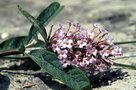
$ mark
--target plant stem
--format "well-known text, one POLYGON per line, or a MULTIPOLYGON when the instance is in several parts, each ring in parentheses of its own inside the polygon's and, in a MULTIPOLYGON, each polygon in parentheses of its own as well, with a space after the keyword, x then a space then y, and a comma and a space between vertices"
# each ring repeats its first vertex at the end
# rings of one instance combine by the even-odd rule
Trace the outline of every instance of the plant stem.
POLYGON ((130 65, 118 63, 115 63, 114 66, 117 66, 126 68, 136 70, 136 66, 134 65, 130 65))
POLYGON ((0 59, 31 59, 29 57, 25 56, 8 56, 4 57, 0 57, 0 59))
POLYGON ((136 55, 130 55, 128 56, 122 56, 114 58, 113 60, 121 59, 128 58, 130 58, 134 57, 132 58, 136 57, 136 55))
POLYGON ((132 41, 127 41, 121 42, 117 42, 113 43, 116 45, 125 44, 131 44, 136 43, 136 40, 132 41))
POLYGON ((7 55, 11 55, 22 54, 22 52, 21 52, 16 49, 14 50, 2 51, 0 51, 0 57, 7 56, 7 55))

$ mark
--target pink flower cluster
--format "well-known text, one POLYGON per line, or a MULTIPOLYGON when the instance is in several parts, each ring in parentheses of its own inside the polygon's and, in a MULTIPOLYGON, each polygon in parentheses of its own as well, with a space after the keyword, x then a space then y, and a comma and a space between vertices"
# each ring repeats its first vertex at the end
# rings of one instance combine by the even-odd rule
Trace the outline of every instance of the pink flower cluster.
POLYGON ((87 75, 93 74, 97 71, 98 72, 103 72, 105 71, 114 63, 111 57, 115 56, 122 55, 122 49, 114 45, 113 40, 105 29, 98 27, 98 25, 97 24, 93 24, 93 28, 90 30, 82 28, 80 24, 74 24, 70 22, 68 28, 64 28, 61 24, 60 26, 51 37, 50 40, 50 47, 54 53, 55 52, 58 56, 58 58, 62 64, 64 68, 65 68, 70 65, 73 65, 78 67, 84 71, 85 71, 87 75))

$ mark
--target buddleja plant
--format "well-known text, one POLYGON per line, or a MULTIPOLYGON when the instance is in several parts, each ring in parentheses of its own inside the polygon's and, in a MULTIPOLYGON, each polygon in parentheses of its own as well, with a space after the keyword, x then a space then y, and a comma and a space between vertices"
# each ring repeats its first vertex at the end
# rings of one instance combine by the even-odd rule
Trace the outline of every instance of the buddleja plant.
MULTIPOLYGON (((61 6, 58 2, 54 2, 50 5, 44 10, 41 13, 36 19, 32 16, 27 12, 28 11, 23 10, 19 5, 18 8, 23 15, 32 23, 28 36, 23 36, 11 38, 5 41, 0 44, 0 57, 7 58, 13 58, 13 55, 17 55, 20 54, 23 56, 14 56, 14 58, 24 58, 28 57, 30 58, 37 64, 41 67, 41 69, 53 76, 54 78, 59 80, 69 87, 74 90, 91 90, 92 88, 90 81, 87 77, 93 75, 97 72, 102 73, 109 69, 111 65, 115 64, 111 58, 111 57, 115 56, 122 55, 121 48, 117 47, 113 42, 113 40, 105 29, 99 27, 95 24, 91 25, 94 27, 91 29, 84 29, 80 24, 71 22, 68 23, 68 28, 63 27, 63 25, 59 25, 59 27, 52 34, 53 27, 52 25, 48 35, 45 28, 48 24, 64 7, 65 6, 61 6), (38 34, 41 34, 43 40, 42 40, 38 38, 38 34)), ((123 44, 121 43, 115 43, 118 44, 123 44)))

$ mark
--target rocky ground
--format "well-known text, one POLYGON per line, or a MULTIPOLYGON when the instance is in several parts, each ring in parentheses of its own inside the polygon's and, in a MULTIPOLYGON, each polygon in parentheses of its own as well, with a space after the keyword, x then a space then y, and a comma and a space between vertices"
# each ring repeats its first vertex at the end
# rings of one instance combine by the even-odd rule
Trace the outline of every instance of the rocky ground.
MULTIPOLYGON (((68 20, 72 20, 76 22, 80 22, 83 26, 87 27, 92 23, 96 22, 102 24, 105 28, 105 29, 109 30, 110 34, 114 37, 115 41, 119 41, 136 40, 136 1, 134 0, 58 0, 61 4, 65 5, 65 9, 49 24, 49 26, 53 24, 65 23, 66 24, 68 20)), ((68 88, 60 83, 56 81, 51 79, 51 77, 47 74, 41 73, 41 72, 38 66, 31 61, 25 60, 16 60, 18 61, 12 60, 6 60, 0 59, 0 90, 68 90, 68 88)), ((4 40, 5 39, 15 36, 22 35, 27 35, 29 29, 31 25, 20 13, 17 8, 17 5, 21 5, 25 10, 29 11, 32 15, 36 17, 42 10, 50 4, 54 0, 0 0, 0 42, 4 40)), ((99 81, 94 81, 94 90, 136 90, 136 71, 134 70, 116 67, 112 67, 112 70, 108 73, 99 81)), ((131 44, 133 45, 121 45, 125 57, 116 59, 117 62, 124 64, 136 64, 136 44, 131 44)))

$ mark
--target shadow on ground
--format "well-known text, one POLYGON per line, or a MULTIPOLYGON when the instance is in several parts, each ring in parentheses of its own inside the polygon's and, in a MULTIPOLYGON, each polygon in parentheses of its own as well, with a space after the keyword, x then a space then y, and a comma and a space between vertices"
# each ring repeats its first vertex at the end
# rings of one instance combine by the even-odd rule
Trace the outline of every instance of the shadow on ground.
POLYGON ((102 74, 98 74, 94 76, 90 77, 91 83, 92 81, 93 88, 99 88, 103 86, 111 85, 114 81, 120 80, 127 76, 129 76, 127 72, 122 72, 121 69, 117 69, 115 70, 110 70, 102 74))
MULTIPOLYGON (((8 73, 11 74, 30 75, 35 77, 36 79, 37 77, 42 81, 43 81, 45 85, 46 85, 50 88, 54 90, 71 90, 68 87, 57 81, 52 79, 52 76, 46 73, 39 72, 37 73, 31 74, 28 72, 26 71, 32 70, 30 71, 36 72, 40 70, 40 67, 31 60, 25 60, 22 64, 18 66, 19 65, 14 65, 9 68, 6 69, 8 73), (23 70, 23 72, 12 72, 13 71, 17 71, 19 70, 23 70), (11 73, 10 71, 8 72, 8 70, 11 70, 11 73)), ((104 73, 103 75, 99 74, 96 75, 91 77, 90 78, 93 88, 100 88, 100 87, 109 85, 114 82, 114 81, 123 79, 124 77, 128 76, 128 73, 126 72, 122 72, 122 70, 120 69, 113 69, 115 70, 110 70, 104 73)), ((10 80, 8 79, 7 83, 4 81, 0 81, 7 84, 4 85, 8 85, 4 88, 8 87, 8 86, 10 82, 9 82, 10 80)), ((1 90, 7 90, 5 89, 0 89, 1 90)), ((4 70, 3 68, 2 70, 4 70)), ((0 80, 2 80, 1 78, 0 80)))
POLYGON ((7 76, 1 75, 0 76, 0 90, 8 90, 10 82, 10 80, 7 76))

